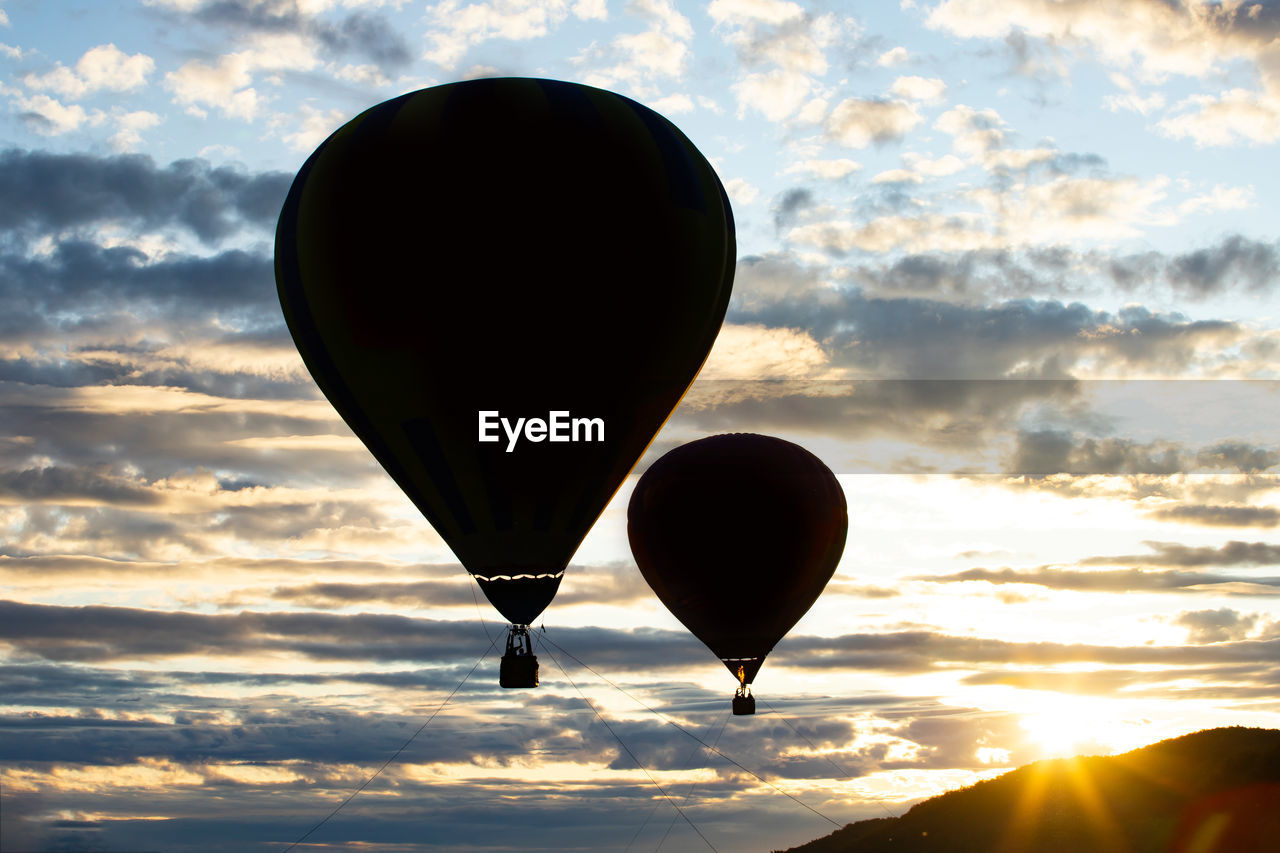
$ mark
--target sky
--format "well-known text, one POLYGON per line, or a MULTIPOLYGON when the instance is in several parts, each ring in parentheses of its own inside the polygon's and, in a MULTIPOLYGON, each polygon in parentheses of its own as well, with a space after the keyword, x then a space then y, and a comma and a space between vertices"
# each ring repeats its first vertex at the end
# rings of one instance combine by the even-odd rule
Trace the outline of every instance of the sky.
POLYGON ((899 3, 621 0, 146 0, 134 2, 0 1, 0 850, 281 851, 312 828, 430 721, 376 780, 296 849, 389 851, 778 850, 1046 756, 1117 752, 1214 725, 1280 726, 1280 450, 1273 433, 1280 410, 1276 143, 1280 136, 1280 3, 1173 0, 903 0, 899 3), (338 418, 307 374, 283 324, 271 267, 275 221, 294 172, 328 133, 367 107, 408 90, 502 74, 580 81, 626 94, 670 117, 714 164, 733 202, 739 251, 733 299, 709 363, 636 470, 689 439, 730 431, 775 434, 811 449, 838 475, 850 508, 849 542, 829 588, 760 670, 755 717, 728 717, 734 679, 658 602, 635 569, 624 532, 630 477, 577 552, 539 633, 542 684, 532 693, 497 687, 498 619, 445 545, 338 418))

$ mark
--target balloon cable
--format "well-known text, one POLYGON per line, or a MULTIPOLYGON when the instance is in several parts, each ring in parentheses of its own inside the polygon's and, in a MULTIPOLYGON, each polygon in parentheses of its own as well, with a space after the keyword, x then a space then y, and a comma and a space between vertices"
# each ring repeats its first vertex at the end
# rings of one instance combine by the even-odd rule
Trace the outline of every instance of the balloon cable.
POLYGON ((586 664, 549 638, 544 636, 545 641, 587 670, 666 722, 700 743, 705 747, 766 785, 795 802, 799 805, 839 828, 845 826, 760 776, 715 747, 708 744, 696 735, 673 720, 650 706, 586 664))
MULTIPOLYGON (((773 714, 783 721, 795 734, 801 738, 816 752, 820 752, 817 746, 784 716, 771 706, 763 699, 758 700, 773 714)), ((838 772, 843 779, 853 779, 852 775, 828 755, 823 754, 824 759, 838 772)), ((875 801, 890 818, 897 817, 877 798, 875 801)))
POLYGON ((489 633, 481 608, 478 602, 478 598, 475 591, 477 583, 472 583, 469 578, 468 585, 472 593, 479 620, 486 636, 491 642, 491 647, 496 642, 496 638, 492 637, 489 633))
MULTIPOLYGON (((725 713, 718 732, 713 742, 713 748, 717 746, 726 728, 731 715, 731 710, 725 713)), ((675 823, 674 816, 668 824, 667 828, 654 853, 659 853, 664 845, 675 823)), ((690 786, 685 795, 685 802, 687 804, 698 784, 696 779, 690 786)))
POLYGON ((367 779, 327 815, 281 852, 288 853, 319 829, 368 786, 396 759, 400 756, 463 686, 490 652, 496 642, 496 638, 491 638, 489 645, 458 684, 413 734, 367 779))
MULTIPOLYGON (((713 845, 679 805, 668 795, 625 743, 601 713, 572 679, 556 656, 548 648, 547 653, 552 659, 583 700, 605 726, 614 738, 637 766, 649 779, 655 788, 691 827, 711 850, 718 853, 717 848, 713 845)), ((544 637, 547 643, 554 646, 568 656, 576 660, 573 656, 548 638, 544 637)))
MULTIPOLYGON (((624 851, 626 853, 634 846, 640 835, 653 817, 661 803, 655 802, 645 819, 637 829, 624 851)), ((696 743, 687 754, 685 760, 686 764, 691 761, 700 748, 696 743)), ((695 781, 686 792, 683 798, 686 806, 696 785, 695 781)), ((664 842, 675 822, 675 816, 673 816, 663 837, 664 842)), ((721 734, 728 720, 729 713, 727 712, 719 727, 721 734)), ((716 725, 714 721, 708 728, 708 732, 715 729, 716 725)), ((720 736, 717 736, 716 741, 717 744, 720 736)))

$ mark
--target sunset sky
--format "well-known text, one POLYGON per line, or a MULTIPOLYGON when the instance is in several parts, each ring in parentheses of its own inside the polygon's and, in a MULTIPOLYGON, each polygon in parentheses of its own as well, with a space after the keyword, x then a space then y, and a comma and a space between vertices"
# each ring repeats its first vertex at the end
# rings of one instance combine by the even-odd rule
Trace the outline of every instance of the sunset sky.
POLYGON ((410 90, 466 78, 514 74, 580 81, 633 97, 672 119, 713 163, 732 198, 738 230, 738 273, 726 323, 703 373, 636 470, 685 440, 731 431, 779 435, 814 451, 841 479, 851 514, 845 557, 822 598, 771 655, 756 680, 757 716, 727 717, 734 679, 659 603, 635 569, 625 537, 630 477, 577 553, 545 618, 546 637, 627 691, 623 693, 544 643, 537 691, 501 691, 496 648, 388 770, 297 849, 374 851, 771 850, 800 844, 849 821, 900 813, 915 801, 1046 756, 1117 752, 1212 725, 1280 726, 1280 370, 1277 141, 1280 137, 1280 2, 1169 0, 903 0, 899 3, 630 0, 141 0, 0 0, 0 850, 283 851, 361 784, 441 705, 499 634, 499 619, 445 545, 337 417, 300 363, 276 298, 271 251, 277 214, 296 169, 332 130, 368 106, 410 90), (701 736, 738 764, 707 751, 645 706, 701 736), (656 791, 654 781, 678 801, 702 837, 656 791))

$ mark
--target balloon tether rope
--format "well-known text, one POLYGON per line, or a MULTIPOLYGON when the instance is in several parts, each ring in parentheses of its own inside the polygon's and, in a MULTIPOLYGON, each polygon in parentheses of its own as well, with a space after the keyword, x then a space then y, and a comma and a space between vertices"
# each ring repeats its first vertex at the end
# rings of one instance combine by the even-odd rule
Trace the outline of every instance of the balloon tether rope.
MULTIPOLYGON (((773 714, 783 721, 795 734, 801 738, 816 752, 820 752, 818 747, 783 715, 762 699, 761 703, 773 714)), ((824 759, 837 770, 842 778, 849 779, 854 778, 844 768, 832 759, 829 755, 823 754, 824 759)), ((885 812, 888 817, 893 818, 897 817, 879 800, 875 800, 885 812)))
MULTIPOLYGON (((637 829, 624 851, 630 851, 647 825, 651 821, 659 806, 660 802, 655 802, 645 819, 637 829)), ((696 784, 696 780, 686 792, 683 798, 686 806, 689 801, 696 784)), ((700 748, 696 743, 686 756, 686 764, 690 761, 700 748)), ((730 714, 726 713, 719 728, 720 735, 722 734, 730 714)), ((673 816, 663 837, 664 842, 675 822, 675 816, 673 816)), ((715 729, 714 722, 709 729, 715 729)), ((717 744, 720 736, 717 735, 716 742, 717 744)))
MULTIPOLYGON (((717 848, 713 845, 679 805, 668 795, 625 743, 601 713, 571 678, 557 657, 547 648, 547 653, 581 697, 584 702, 595 714, 630 757, 639 769, 647 776, 654 787, 692 828, 710 849, 718 853, 717 848)), ((544 637, 547 643, 554 646, 566 655, 576 660, 572 655, 548 638, 544 637)))
MULTIPOLYGON (((717 745, 726 728, 729 720, 732 715, 731 711, 727 711, 722 720, 719 731, 713 743, 713 747, 717 745)), ((674 816, 667 826, 667 828, 654 853, 659 853, 670 834, 675 822, 674 816)), ((698 784, 696 779, 685 794, 686 802, 690 799, 698 784)))
POLYGON ((693 733, 633 695, 583 662, 550 638, 544 637, 545 641, 587 670, 625 695, 629 698, 667 723, 695 740, 732 764, 789 799, 840 829, 845 826, 760 776, 718 749, 710 745, 693 733))
POLYGON ((488 655, 497 640, 491 639, 489 645, 458 684, 413 734, 366 780, 340 803, 333 810, 287 847, 281 853, 287 853, 304 841, 332 818, 385 771, 390 764, 401 755, 462 687, 488 655))

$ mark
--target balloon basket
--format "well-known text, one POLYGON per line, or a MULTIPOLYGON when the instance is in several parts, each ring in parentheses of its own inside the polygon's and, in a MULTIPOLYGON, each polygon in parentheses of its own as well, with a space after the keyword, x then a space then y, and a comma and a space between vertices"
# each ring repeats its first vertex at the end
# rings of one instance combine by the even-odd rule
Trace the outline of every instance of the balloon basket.
POLYGON ((506 652, 501 659, 500 672, 500 687, 505 688, 533 688, 539 685, 539 667, 537 658, 533 653, 527 626, 513 625, 509 629, 506 652))
POLYGON ((733 699, 732 706, 732 714, 738 716, 751 715, 755 715, 755 701, 748 688, 744 686, 738 689, 733 699))

